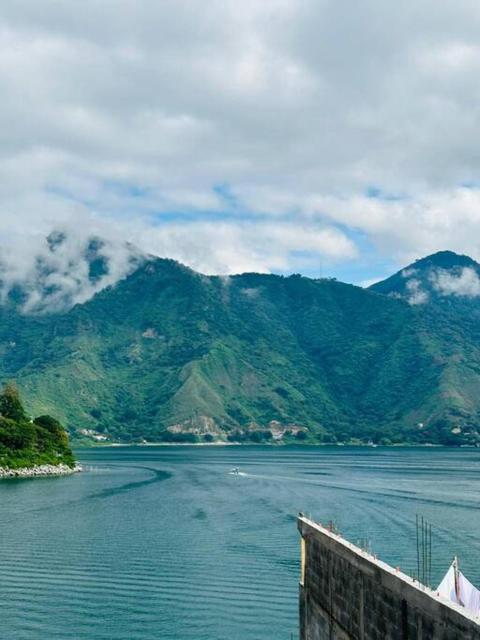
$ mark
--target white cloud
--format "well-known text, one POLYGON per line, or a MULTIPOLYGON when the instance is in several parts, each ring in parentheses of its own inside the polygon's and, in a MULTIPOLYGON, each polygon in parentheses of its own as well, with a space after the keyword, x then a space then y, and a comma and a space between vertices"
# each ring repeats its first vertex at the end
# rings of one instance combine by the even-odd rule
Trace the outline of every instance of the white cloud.
POLYGON ((331 261, 356 257, 356 247, 342 232, 329 226, 307 223, 302 226, 288 223, 279 225, 268 220, 251 222, 202 222, 174 223, 152 226, 148 218, 135 217, 105 221, 74 205, 70 213, 37 218, 33 203, 27 203, 24 199, 22 212, 30 211, 29 228, 24 228, 25 216, 0 218, 0 280, 4 283, 3 296, 16 285, 21 285, 27 295, 24 307, 25 312, 57 311, 90 298, 93 294, 128 274, 137 263, 131 260, 140 254, 125 242, 126 237, 134 247, 139 247, 144 255, 151 254, 171 257, 205 274, 230 274, 252 271, 261 272, 299 270, 319 266, 319 259, 331 261), (85 256, 92 238, 103 239, 99 253, 109 269, 99 280, 91 281, 89 277, 89 264, 85 256), (45 238, 53 227, 65 235, 65 240, 52 250, 45 238))
POLYGON ((381 281, 383 279, 379 277, 373 277, 375 278, 370 278, 359 282, 358 285, 359 286, 363 288, 368 288, 373 285, 381 281))
POLYGON ((13 243, 2 247, 0 267, 1 295, 4 300, 16 287, 21 290, 21 308, 26 313, 37 313, 61 311, 78 303, 84 302, 105 287, 115 283, 134 269, 143 257, 139 252, 118 239, 101 239, 89 233, 87 229, 76 229, 71 227, 52 233, 46 238, 39 238, 33 247, 27 236, 23 234, 13 243))
POLYGON ((152 230, 146 228, 139 238, 139 244, 152 253, 167 254, 203 273, 219 273, 230 274, 248 271, 268 272, 272 270, 281 271, 309 266, 321 256, 328 260, 352 258, 356 255, 355 245, 341 232, 333 228, 310 224, 302 226, 288 223, 280 224, 260 221, 246 223, 218 222, 202 222, 186 224, 172 224, 152 230))
POLYGON ((128 238, 146 251, 177 258, 205 272, 292 270, 329 261, 350 260, 361 252, 352 239, 360 236, 379 253, 401 263, 445 247, 480 258, 480 187, 474 183, 480 171, 478 109, 480 4, 473 0, 463 2, 422 0, 394 5, 375 0, 347 5, 330 0, 201 1, 187 0, 67 1, 3 0, 0 13, 0 243, 9 245, 17 268, 29 272, 29 249, 54 227, 100 232, 116 247, 128 238), (392 197, 369 198, 364 195, 371 186, 392 197), (218 185, 229 185, 226 194, 218 185))
POLYGON ((457 274, 444 270, 439 270, 432 275, 432 282, 434 287, 441 295, 446 296, 452 295, 456 296, 475 297, 480 296, 480 278, 478 274, 473 268, 465 267, 457 274))
POLYGON ((406 287, 408 294, 408 302, 412 305, 418 305, 427 303, 429 299, 429 293, 422 288, 421 281, 414 278, 412 278, 406 282, 406 287))
POLYGON ((477 240, 480 229, 480 187, 456 187, 442 190, 429 189, 414 196, 394 199, 371 198, 364 196, 354 196, 349 198, 319 197, 315 206, 310 202, 303 206, 315 216, 323 211, 323 218, 363 231, 383 253, 393 255, 403 264, 421 256, 446 248, 480 259, 480 247, 477 240))

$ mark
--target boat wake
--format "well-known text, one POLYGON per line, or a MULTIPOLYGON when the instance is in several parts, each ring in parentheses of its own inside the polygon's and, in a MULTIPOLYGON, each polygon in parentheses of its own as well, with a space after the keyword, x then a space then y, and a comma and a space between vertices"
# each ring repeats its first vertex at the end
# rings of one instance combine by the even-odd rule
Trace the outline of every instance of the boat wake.
POLYGON ((229 472, 230 475, 240 476, 247 477, 248 475, 247 473, 241 472, 238 468, 234 467, 236 468, 232 468, 229 472))

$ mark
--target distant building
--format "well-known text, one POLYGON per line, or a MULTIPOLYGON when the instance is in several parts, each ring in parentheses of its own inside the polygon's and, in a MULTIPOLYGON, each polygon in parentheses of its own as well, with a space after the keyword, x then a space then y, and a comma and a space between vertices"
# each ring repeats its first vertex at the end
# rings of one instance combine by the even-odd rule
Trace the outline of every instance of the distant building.
POLYGON ((89 437, 96 441, 101 442, 106 441, 110 438, 106 435, 105 434, 101 434, 92 429, 88 429, 84 428, 83 429, 79 429, 79 434, 84 436, 89 437))

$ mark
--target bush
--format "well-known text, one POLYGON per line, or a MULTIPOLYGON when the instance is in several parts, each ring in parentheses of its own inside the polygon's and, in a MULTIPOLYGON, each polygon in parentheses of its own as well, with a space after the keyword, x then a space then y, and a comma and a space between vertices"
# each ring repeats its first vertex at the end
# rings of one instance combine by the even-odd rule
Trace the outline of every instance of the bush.
POLYGON ((267 430, 263 430, 265 431, 255 431, 251 432, 250 436, 250 440, 255 443, 261 443, 272 439, 272 435, 271 431, 267 430))
POLYGON ((173 433, 169 431, 164 431, 161 437, 162 441, 172 443, 197 443, 199 439, 196 434, 188 433, 173 433))

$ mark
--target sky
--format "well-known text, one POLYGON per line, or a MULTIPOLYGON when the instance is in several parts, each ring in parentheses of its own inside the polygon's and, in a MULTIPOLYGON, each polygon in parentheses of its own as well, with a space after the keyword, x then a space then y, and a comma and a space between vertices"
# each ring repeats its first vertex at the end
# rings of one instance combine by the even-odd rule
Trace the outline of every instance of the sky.
POLYGON ((70 236, 61 258, 71 263, 89 235, 105 237, 111 249, 113 280, 126 271, 125 240, 147 253, 176 259, 204 273, 228 274, 251 271, 330 276, 361 285, 378 280, 417 258, 446 248, 480 259, 480 3, 476 0, 406 0, 402 2, 321 0, 109 0, 1 0, 0 13, 0 255, 10 274, 25 274, 46 250, 45 237, 56 228, 70 236))

